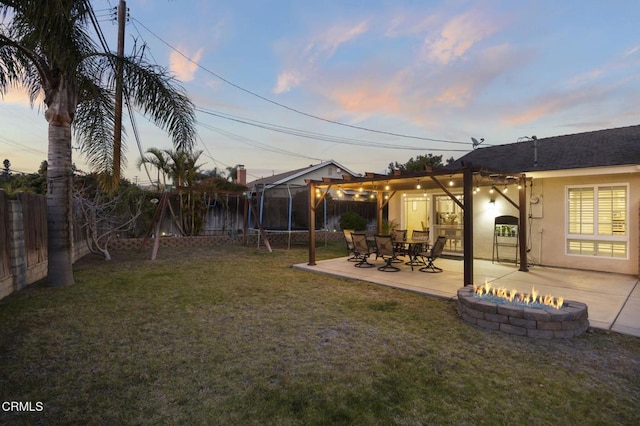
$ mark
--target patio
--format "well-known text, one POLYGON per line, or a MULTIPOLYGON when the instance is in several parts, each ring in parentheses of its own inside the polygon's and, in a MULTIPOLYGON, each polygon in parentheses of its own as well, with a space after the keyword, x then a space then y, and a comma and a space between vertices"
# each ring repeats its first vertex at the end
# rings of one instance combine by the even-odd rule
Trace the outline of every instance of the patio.
MULTIPOLYGON (((640 285, 636 276, 589 271, 531 266, 528 272, 519 271, 516 265, 475 259, 473 263, 474 283, 483 284, 486 280, 497 286, 529 293, 533 285, 541 294, 550 294, 556 297, 582 302, 588 305, 590 327, 597 328, 640 337, 640 285)), ((443 269, 442 273, 423 273, 404 265, 399 272, 387 273, 379 271, 375 268, 356 268, 345 257, 334 259, 318 261, 316 265, 300 264, 293 265, 297 269, 355 279, 454 300, 458 289, 464 285, 464 262, 460 259, 438 258, 435 263, 443 269)), ((376 266, 380 266, 384 263, 379 258, 376 266)))

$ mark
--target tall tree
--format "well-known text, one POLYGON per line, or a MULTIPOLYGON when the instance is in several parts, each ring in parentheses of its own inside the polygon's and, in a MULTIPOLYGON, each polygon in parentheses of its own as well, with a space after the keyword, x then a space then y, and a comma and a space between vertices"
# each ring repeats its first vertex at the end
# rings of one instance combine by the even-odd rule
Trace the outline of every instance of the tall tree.
POLYGON ((239 165, 234 165, 236 166, 229 166, 226 168, 227 172, 227 178, 230 182, 237 183, 238 175, 238 171, 239 165))
POLYGON ((389 169, 388 174, 392 175, 396 169, 398 170, 410 172, 416 172, 425 171, 427 166, 435 168, 443 167, 442 160, 442 155, 435 156, 430 153, 426 155, 419 155, 415 158, 410 158, 408 162, 403 164, 397 162, 389 164, 389 169))
POLYGON ((113 131, 114 119, 115 63, 123 67, 123 86, 132 103, 170 134, 177 148, 191 148, 195 139, 195 118, 194 107, 182 89, 167 71, 146 61, 143 49, 134 50, 133 56, 123 57, 99 50, 88 33, 93 11, 88 0, 59 0, 53 1, 12 0, 0 2, 0 12, 4 21, 0 29, 0 93, 4 95, 11 86, 26 86, 33 107, 40 94, 44 95, 45 118, 48 122, 47 196, 48 226, 48 285, 61 286, 73 284, 72 260, 72 159, 71 140, 73 131, 81 148, 93 170, 101 173, 106 182, 110 176, 116 185, 120 176, 113 176, 113 131))

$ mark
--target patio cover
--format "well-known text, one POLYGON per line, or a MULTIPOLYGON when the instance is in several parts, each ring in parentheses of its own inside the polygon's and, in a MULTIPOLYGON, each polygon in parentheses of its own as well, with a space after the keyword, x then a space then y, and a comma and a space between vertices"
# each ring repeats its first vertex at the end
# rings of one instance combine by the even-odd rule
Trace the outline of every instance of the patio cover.
POLYGON ((362 177, 352 177, 345 174, 342 179, 326 178, 319 180, 306 180, 309 198, 309 254, 308 265, 312 266, 316 265, 315 235, 315 212, 331 189, 358 191, 362 190, 376 195, 377 203, 377 233, 381 232, 383 219, 383 209, 398 191, 415 190, 419 184, 422 190, 440 189, 452 199, 464 212, 463 229, 464 285, 473 285, 473 191, 474 187, 493 187, 507 183, 518 182, 519 187, 517 203, 497 189, 496 192, 518 209, 520 225, 519 239, 520 271, 528 272, 526 246, 527 225, 526 206, 526 178, 524 174, 517 175, 474 167, 470 164, 463 164, 461 168, 453 170, 435 169, 428 168, 420 172, 403 172, 397 171, 392 175, 386 175, 367 173, 362 177), (462 187, 464 200, 460 201, 441 180, 453 181, 452 187, 462 187))

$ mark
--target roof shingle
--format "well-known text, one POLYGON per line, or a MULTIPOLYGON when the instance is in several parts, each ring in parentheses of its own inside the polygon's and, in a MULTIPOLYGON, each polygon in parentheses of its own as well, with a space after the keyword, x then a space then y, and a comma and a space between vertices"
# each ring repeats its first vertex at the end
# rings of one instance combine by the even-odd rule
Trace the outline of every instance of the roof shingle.
POLYGON ((603 130, 531 140, 502 145, 482 147, 472 151, 447 166, 448 169, 456 169, 461 167, 463 162, 475 166, 512 173, 571 169, 593 167, 632 165, 640 165, 640 125, 626 127, 603 130))

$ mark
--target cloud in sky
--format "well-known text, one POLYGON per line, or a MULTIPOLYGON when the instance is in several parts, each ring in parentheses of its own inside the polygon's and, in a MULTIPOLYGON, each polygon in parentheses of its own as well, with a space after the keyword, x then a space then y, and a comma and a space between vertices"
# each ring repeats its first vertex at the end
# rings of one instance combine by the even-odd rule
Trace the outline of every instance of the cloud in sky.
MULTIPOLYGON (((508 143, 525 134, 553 136, 568 127, 576 131, 594 130, 605 123, 608 128, 637 123, 640 88, 640 39, 635 32, 640 5, 633 2, 617 8, 601 1, 561 2, 554 0, 425 1, 395 0, 304 2, 248 0, 241 2, 127 0, 131 16, 150 28, 127 26, 134 37, 136 29, 160 66, 169 66, 196 105, 231 114, 330 135, 386 141, 386 137, 334 125, 275 106, 275 102, 311 115, 374 129, 471 143, 469 136, 484 137, 490 143, 508 143), (251 95, 249 91, 276 101, 270 103, 251 95)), ((242 147, 203 126, 198 129, 216 159, 233 166, 241 160, 250 168, 272 168, 279 172, 300 167, 300 163, 280 155, 242 147)), ((299 153, 301 138, 198 114, 200 123, 299 153)), ((0 118, 2 129, 18 129, 13 137, 18 143, 34 121, 26 94, 13 90, 3 99, 4 116, 0 118), (24 114, 22 129, 17 116, 24 114)), ((357 155, 368 166, 378 160, 376 149, 352 151, 338 144, 302 141, 305 155, 348 162, 357 155)), ((143 146, 171 146, 171 141, 160 130, 143 130, 143 146)), ((417 153, 395 150, 381 154, 383 167, 390 155, 400 162, 417 153)), ((107 40, 117 41, 116 27, 104 25, 107 40)), ((442 145, 443 150, 461 147, 442 145)))
POLYGON ((195 78, 195 74, 198 69, 198 63, 202 57, 203 49, 201 48, 196 51, 194 55, 190 55, 184 47, 178 47, 178 50, 188 56, 188 58, 175 51, 171 51, 169 60, 170 64, 170 69, 176 76, 180 80, 184 82, 190 81, 195 78))
MULTIPOLYGON (((11 87, 6 91, 8 92, 2 96, 2 102, 14 105, 30 107, 29 95, 26 89, 22 88, 11 87)), ((36 106, 42 103, 43 99, 41 95, 36 99, 35 104, 36 106)))
POLYGON ((276 86, 272 90, 274 94, 279 94, 287 92, 300 85, 312 74, 316 71, 319 62, 331 58, 342 45, 351 41, 365 33, 368 27, 368 22, 365 20, 349 24, 339 24, 333 25, 322 32, 308 37, 308 40, 301 45, 291 48, 286 61, 285 69, 278 74, 276 86))
POLYGON ((498 30, 500 26, 490 18, 483 13, 476 10, 469 10, 450 19, 442 25, 442 29, 437 36, 428 34, 424 41, 425 47, 425 54, 428 59, 435 62, 446 64, 464 55, 476 44, 480 42, 498 30))

